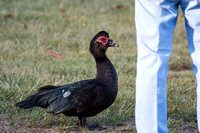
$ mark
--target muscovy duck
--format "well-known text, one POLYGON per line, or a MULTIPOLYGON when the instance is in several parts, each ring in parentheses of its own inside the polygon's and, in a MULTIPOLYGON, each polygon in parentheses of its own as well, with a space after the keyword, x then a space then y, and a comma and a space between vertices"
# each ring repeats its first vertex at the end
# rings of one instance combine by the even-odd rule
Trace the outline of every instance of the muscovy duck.
POLYGON ((108 47, 120 47, 114 43, 112 39, 109 38, 109 34, 105 31, 101 31, 97 33, 91 41, 89 50, 93 56, 96 62, 97 72, 95 79, 90 79, 77 82, 65 85, 59 86, 55 86, 49 85, 39 88, 38 92, 28 97, 23 101, 16 103, 15 106, 21 108, 26 109, 34 107, 39 107, 46 108, 46 112, 51 113, 55 115, 61 113, 67 116, 77 116, 79 120, 80 125, 91 129, 94 127, 88 124, 85 117, 90 117, 95 115, 99 113, 109 107, 115 100, 117 95, 118 89, 118 79, 116 71, 113 65, 107 57, 106 55, 106 51, 108 47))

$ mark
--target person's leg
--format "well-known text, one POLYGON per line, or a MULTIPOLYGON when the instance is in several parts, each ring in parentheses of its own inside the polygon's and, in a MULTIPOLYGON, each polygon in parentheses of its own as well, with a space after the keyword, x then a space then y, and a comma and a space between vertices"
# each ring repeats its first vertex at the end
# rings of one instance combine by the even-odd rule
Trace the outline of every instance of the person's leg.
POLYGON ((172 41, 173 33, 176 23, 178 12, 178 2, 166 2, 162 0, 164 2, 160 2, 160 0, 135 0, 135 18, 137 34, 137 47, 138 51, 137 64, 136 90, 136 106, 135 110, 136 120, 136 126, 138 133, 164 133, 168 132, 167 125, 167 115, 166 92, 166 84, 168 69, 168 59, 171 53, 172 49, 172 41))
POLYGON ((185 17, 185 23, 187 34, 188 42, 188 46, 189 50, 193 63, 193 70, 196 77, 197 97, 197 113, 198 129, 200 133, 200 1, 198 0, 194 0, 189 2, 185 0, 186 1, 181 2, 181 6, 185 17))

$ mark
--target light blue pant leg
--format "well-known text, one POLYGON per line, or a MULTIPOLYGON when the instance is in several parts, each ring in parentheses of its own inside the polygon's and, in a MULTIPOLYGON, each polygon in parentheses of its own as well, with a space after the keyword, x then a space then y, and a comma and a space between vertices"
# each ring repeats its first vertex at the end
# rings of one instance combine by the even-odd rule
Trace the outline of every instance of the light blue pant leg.
POLYGON ((188 2, 186 0, 180 3, 185 17, 185 23, 187 34, 188 42, 188 46, 189 50, 193 63, 193 70, 196 77, 197 83, 196 81, 197 93, 197 113, 198 129, 200 133, 200 2, 199 0, 195 0, 188 2))
POLYGON ((173 33, 176 23, 178 12, 178 2, 174 1, 168 2, 159 2, 162 0, 135 0, 135 16, 137 35, 137 45, 138 51, 137 66, 136 89, 136 107, 135 111, 136 115, 136 126, 138 133, 168 133, 167 124, 167 115, 166 92, 166 84, 168 69, 168 60, 172 50, 172 41, 173 33))

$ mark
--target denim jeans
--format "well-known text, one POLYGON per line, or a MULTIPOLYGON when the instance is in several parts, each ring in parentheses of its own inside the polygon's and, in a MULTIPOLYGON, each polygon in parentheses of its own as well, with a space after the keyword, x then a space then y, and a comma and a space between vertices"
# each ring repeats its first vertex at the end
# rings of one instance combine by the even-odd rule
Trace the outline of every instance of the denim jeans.
POLYGON ((135 0, 135 18, 137 34, 137 48, 138 52, 137 59, 137 66, 136 89, 136 106, 135 110, 136 122, 136 126, 138 133, 168 133, 167 122, 167 115, 166 92, 166 84, 168 69, 168 60, 171 54, 172 50, 172 43, 174 28, 175 28, 178 15, 178 7, 181 6, 185 19, 185 26, 187 34, 189 52, 192 59, 193 65, 193 70, 197 80, 196 86, 197 92, 197 112, 198 128, 200 132, 200 0, 135 0))

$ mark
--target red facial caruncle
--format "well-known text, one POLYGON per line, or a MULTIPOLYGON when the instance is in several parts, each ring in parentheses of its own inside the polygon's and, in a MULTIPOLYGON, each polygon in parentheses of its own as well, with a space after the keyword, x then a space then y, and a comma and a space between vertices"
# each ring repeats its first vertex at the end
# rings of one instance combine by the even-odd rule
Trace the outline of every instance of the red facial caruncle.
POLYGON ((104 36, 100 36, 98 39, 98 42, 102 43, 106 48, 106 45, 110 39, 112 42, 113 40, 104 36))

